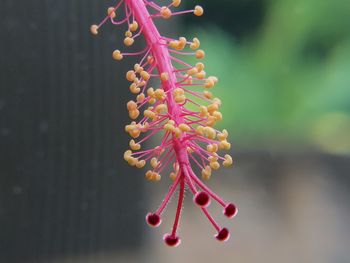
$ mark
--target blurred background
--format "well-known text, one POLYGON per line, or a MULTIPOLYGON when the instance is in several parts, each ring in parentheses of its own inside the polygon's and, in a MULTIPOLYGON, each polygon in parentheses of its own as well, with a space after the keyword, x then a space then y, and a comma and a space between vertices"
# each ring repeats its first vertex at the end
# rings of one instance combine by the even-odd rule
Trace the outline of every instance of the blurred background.
POLYGON ((120 45, 124 28, 117 28, 107 25, 96 39, 89 34, 90 24, 98 22, 104 16, 106 8, 114 4, 112 0, 36 0, 19 3, 13 0, 1 0, 0 9, 2 31, 0 45, 0 263, 44 262, 213 262, 290 262, 349 263, 350 225, 350 176, 350 0, 218 0, 184 1, 183 8, 201 4, 206 10, 204 17, 183 16, 161 23, 161 31, 168 36, 199 37, 206 52, 206 72, 219 76, 220 82, 214 92, 223 102, 224 119, 218 126, 230 131, 236 165, 234 169, 221 169, 208 184, 221 196, 236 203, 240 212, 236 219, 229 221, 221 217, 220 207, 211 206, 220 223, 231 228, 231 240, 223 245, 212 238, 215 233, 198 209, 192 203, 190 194, 186 201, 180 229, 182 245, 174 250, 163 245, 162 234, 170 230, 175 207, 172 202, 159 230, 149 229, 144 221, 145 214, 158 206, 170 182, 166 179, 160 184, 150 184, 143 179, 143 173, 127 166, 121 158, 129 140, 122 127, 129 122, 124 104, 131 98, 123 74, 135 63, 132 59, 118 63, 111 60, 111 52, 120 45))

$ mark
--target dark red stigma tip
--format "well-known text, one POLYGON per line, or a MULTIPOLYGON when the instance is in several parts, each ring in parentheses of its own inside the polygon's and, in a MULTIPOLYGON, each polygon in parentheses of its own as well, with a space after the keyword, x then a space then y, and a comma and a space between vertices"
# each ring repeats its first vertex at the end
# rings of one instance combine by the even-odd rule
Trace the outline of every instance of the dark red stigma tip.
POLYGON ((222 241, 226 241, 230 238, 230 234, 228 229, 226 228, 222 228, 215 237, 216 237, 217 240, 222 241))
POLYGON ((169 246, 173 247, 177 247, 181 243, 181 239, 179 237, 171 235, 172 234, 165 234, 163 238, 165 243, 169 246))
POLYGON ((210 203, 210 199, 209 195, 205 192, 197 192, 195 196, 194 197, 194 202, 199 206, 203 207, 207 207, 210 203))
POLYGON ((159 215, 157 214, 152 213, 148 213, 146 217, 146 220, 149 225, 153 227, 158 227, 161 223, 161 219, 159 215))
POLYGON ((235 205, 231 203, 227 205, 225 206, 227 207, 225 207, 223 212, 225 216, 227 216, 229 218, 233 218, 235 215, 236 217, 236 215, 238 211, 235 205))

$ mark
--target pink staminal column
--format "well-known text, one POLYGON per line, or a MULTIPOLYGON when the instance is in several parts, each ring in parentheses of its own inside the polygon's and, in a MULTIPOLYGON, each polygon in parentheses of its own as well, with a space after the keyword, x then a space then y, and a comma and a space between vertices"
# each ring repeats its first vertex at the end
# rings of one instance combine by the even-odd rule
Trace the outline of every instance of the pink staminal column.
POLYGON ((134 66, 134 70, 127 72, 126 78, 132 82, 130 89, 134 94, 139 94, 136 102, 130 100, 127 105, 130 118, 136 121, 142 107, 149 103, 153 106, 148 108, 144 111, 144 116, 138 123, 134 122, 126 126, 126 130, 135 140, 144 132, 151 132, 136 143, 133 139, 130 143, 131 150, 125 151, 124 158, 130 165, 142 168, 148 160, 154 170, 146 172, 146 178, 155 181, 160 181, 160 174, 165 168, 173 164, 174 170, 173 183, 158 209, 153 213, 146 214, 146 222, 153 227, 158 227, 162 221, 162 215, 174 193, 178 191, 178 198, 172 231, 163 237, 165 243, 170 246, 175 247, 181 243, 181 238, 177 234, 186 187, 192 192, 194 202, 202 211, 217 232, 215 236, 218 241, 227 241, 230 235, 228 228, 220 227, 208 211, 212 199, 223 207, 223 214, 229 218, 233 218, 237 213, 236 206, 223 200, 201 181, 192 169, 191 162, 202 170, 202 177, 208 179, 211 174, 211 169, 217 170, 220 166, 219 161, 226 167, 232 164, 232 158, 228 155, 221 157, 216 152, 220 149, 230 150, 230 145, 226 140, 228 134, 226 130, 220 132, 211 127, 222 118, 218 109, 221 104, 220 100, 212 97, 209 91, 201 92, 190 90, 190 85, 194 88, 203 87, 210 90, 218 81, 216 77, 206 77, 203 63, 198 63, 193 67, 175 56, 190 55, 200 59, 204 57, 204 50, 198 50, 200 43, 196 37, 190 42, 183 37, 176 40, 161 36, 153 20, 162 17, 167 19, 174 15, 193 13, 197 16, 203 15, 203 9, 198 5, 192 10, 171 13, 170 6, 178 7, 182 1, 173 0, 171 5, 161 7, 152 1, 140 0, 121 0, 115 6, 109 8, 107 17, 99 24, 91 26, 91 32, 96 36, 100 27, 109 20, 115 25, 128 24, 128 30, 125 35, 124 44, 128 46, 132 45, 136 37, 143 35, 148 46, 141 51, 132 53, 123 53, 118 50, 113 51, 113 59, 120 60, 125 56, 134 56, 143 55, 141 61, 134 66), (165 130, 163 138, 159 146, 153 149, 139 151, 143 142, 165 130), (158 94, 157 101, 154 96, 155 91, 147 89, 150 78, 159 78, 161 87, 157 90, 158 94), (124 2, 126 18, 116 21, 117 12, 124 2), (184 96, 184 93, 211 104, 206 107, 198 103, 191 98, 184 96), (192 111, 187 108, 188 103, 198 107, 200 111, 192 111), (180 52, 187 45, 196 52, 180 52), (207 144, 207 148, 201 148, 203 143, 207 144), (151 14, 148 9, 157 10, 151 14), (173 63, 180 64, 176 68, 173 63), (215 140, 218 136, 219 141, 215 140))
MULTIPOLYGON (((166 100, 168 108, 168 112, 172 119, 177 124, 183 123, 184 121, 181 115, 182 109, 175 101, 171 92, 168 92, 176 88, 177 79, 175 74, 167 44, 165 40, 163 40, 158 30, 152 20, 143 0, 126 0, 126 3, 133 12, 136 20, 144 29, 144 36, 148 44, 151 48, 153 56, 157 64, 158 72, 160 73, 167 73, 168 79, 162 83, 162 87, 167 94, 166 100)), ((174 183, 179 184, 179 198, 172 233, 164 235, 164 240, 168 246, 176 246, 180 244, 180 239, 176 234, 180 218, 181 211, 184 195, 185 176, 181 171, 178 178, 181 178, 174 183)), ((176 158, 180 164, 181 169, 185 165, 189 164, 187 151, 185 146, 181 144, 181 139, 173 138, 174 149, 176 154, 176 158)), ((148 224, 152 225, 150 219, 156 219, 159 215, 159 220, 154 220, 160 223, 160 215, 156 214, 152 216, 147 217, 148 224)), ((184 133, 182 137, 187 136, 184 133)), ((168 196, 167 201, 171 199, 168 196)), ((167 203, 163 204, 166 206, 167 203)))

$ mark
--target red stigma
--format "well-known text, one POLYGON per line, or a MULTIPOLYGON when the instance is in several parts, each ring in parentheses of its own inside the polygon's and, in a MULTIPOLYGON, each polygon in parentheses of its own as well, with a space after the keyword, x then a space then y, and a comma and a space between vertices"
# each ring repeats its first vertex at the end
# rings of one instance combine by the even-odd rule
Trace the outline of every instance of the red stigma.
POLYGON ((181 239, 179 237, 171 235, 172 234, 165 234, 163 238, 165 243, 169 246, 173 247, 177 247, 181 242, 181 239))
POLYGON ((201 207, 205 207, 209 206, 210 202, 210 198, 208 194, 205 192, 197 192, 194 198, 194 202, 199 206, 201 207))
POLYGON ((222 241, 227 241, 229 239, 230 235, 229 230, 226 228, 222 228, 215 237, 216 237, 217 240, 222 241))
POLYGON ((238 211, 235 205, 231 203, 229 204, 225 207, 223 212, 225 216, 228 216, 226 217, 231 218, 235 217, 238 211))
POLYGON ((159 215, 153 213, 149 213, 148 215, 147 213, 146 219, 147 223, 151 226, 154 227, 158 227, 161 223, 161 219, 159 215))

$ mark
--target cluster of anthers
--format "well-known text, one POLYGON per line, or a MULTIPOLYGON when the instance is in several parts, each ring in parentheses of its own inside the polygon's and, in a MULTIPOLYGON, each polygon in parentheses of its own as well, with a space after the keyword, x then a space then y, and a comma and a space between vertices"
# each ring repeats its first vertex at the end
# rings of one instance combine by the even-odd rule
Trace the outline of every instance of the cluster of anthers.
POLYGON ((213 76, 207 77, 204 64, 200 61, 193 66, 180 59, 181 56, 194 56, 199 60, 205 57, 205 52, 200 49, 200 41, 196 38, 189 42, 184 36, 176 39, 161 36, 153 21, 157 17, 168 19, 176 15, 191 13, 200 17, 203 13, 203 7, 197 6, 192 10, 173 12, 170 8, 179 6, 182 0, 173 0, 168 6, 158 6, 155 2, 144 0, 121 0, 113 7, 108 8, 106 17, 100 24, 91 26, 91 33, 97 35, 100 28, 108 20, 114 25, 127 24, 124 42, 125 46, 131 46, 136 38, 142 35, 146 39, 147 47, 139 52, 127 53, 115 50, 112 55, 115 60, 120 60, 127 56, 141 56, 140 62, 134 65, 133 69, 126 73, 126 79, 131 82, 130 91, 136 95, 136 100, 127 102, 127 107, 130 117, 133 121, 125 127, 126 132, 133 138, 130 142, 130 149, 124 153, 124 159, 132 166, 142 168, 149 162, 151 169, 146 172, 146 178, 151 181, 159 181, 163 170, 167 167, 173 167, 170 177, 173 182, 160 206, 155 212, 147 214, 146 221, 150 226, 155 227, 160 225, 163 212, 174 193, 178 188, 178 201, 174 224, 171 233, 164 235, 164 242, 170 246, 177 246, 180 242, 177 232, 186 186, 194 195, 193 201, 198 205, 217 231, 216 238, 221 241, 226 241, 230 235, 227 228, 220 227, 207 210, 211 199, 217 201, 223 208, 223 214, 229 218, 233 218, 237 212, 235 205, 225 201, 206 186, 193 171, 192 166, 198 166, 203 180, 208 180, 211 176, 213 170, 219 169, 221 165, 227 167, 233 164, 231 156, 227 154, 223 156, 218 154, 219 150, 229 150, 231 146, 227 140, 228 134, 227 130, 219 131, 214 128, 215 124, 223 118, 219 110, 221 102, 218 98, 214 98, 210 91, 219 80, 213 76), (142 144, 154 135, 162 133, 163 137, 159 146, 149 149, 142 149, 142 144), (117 19, 120 10, 123 6, 123 18, 117 19), (153 88, 151 84, 158 88, 153 88))

